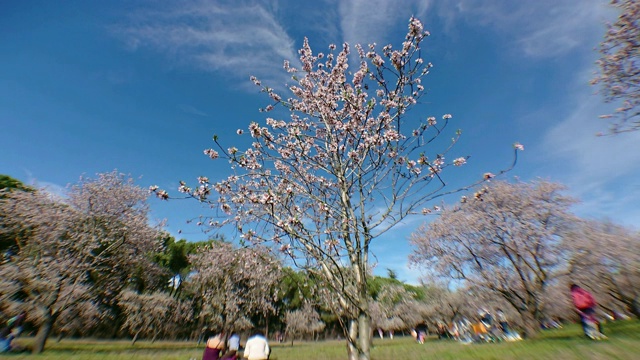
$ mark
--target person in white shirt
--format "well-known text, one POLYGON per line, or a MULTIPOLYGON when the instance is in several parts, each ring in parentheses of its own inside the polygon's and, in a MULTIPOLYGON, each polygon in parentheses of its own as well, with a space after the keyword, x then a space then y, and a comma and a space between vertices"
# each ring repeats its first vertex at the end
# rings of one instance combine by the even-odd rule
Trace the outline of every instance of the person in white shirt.
POLYGON ((270 353, 270 349, 267 340, 261 332, 257 332, 247 340, 244 351, 244 355, 243 357, 249 360, 268 360, 270 353))
POLYGON ((233 350, 238 351, 240 347, 240 337, 237 333, 233 332, 232 332, 228 340, 228 346, 229 350, 233 350))

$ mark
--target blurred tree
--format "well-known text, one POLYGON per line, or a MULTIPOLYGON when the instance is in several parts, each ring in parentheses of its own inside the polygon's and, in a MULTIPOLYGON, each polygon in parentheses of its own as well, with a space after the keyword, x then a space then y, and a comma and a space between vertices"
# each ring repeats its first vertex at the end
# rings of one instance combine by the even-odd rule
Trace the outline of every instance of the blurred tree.
POLYGON ((285 332, 287 337, 292 340, 291 341, 292 346, 295 338, 302 339, 306 335, 314 335, 323 330, 325 326, 324 322, 320 320, 320 315, 316 309, 309 303, 305 303, 300 309, 286 312, 285 317, 286 328, 285 332))
POLYGON ((0 199, 0 214, 12 214, 0 218, 0 232, 18 233, 17 253, 0 265, 0 302, 22 301, 30 309, 29 318, 39 325, 33 349, 35 353, 42 352, 49 335, 57 321, 66 318, 74 318, 68 311, 85 308, 81 304, 89 306, 113 306, 121 290, 131 284, 134 279, 131 269, 138 267, 148 268, 148 274, 154 274, 154 265, 149 256, 161 248, 157 230, 149 225, 145 201, 148 195, 147 191, 134 185, 132 180, 115 171, 110 173, 99 174, 97 179, 83 179, 70 189, 67 198, 61 199, 42 191, 26 192, 10 192, 4 199, 0 199), (69 316, 59 317, 66 312, 69 316))
MULTIPOLYGON (((599 301, 599 305, 611 312, 620 307, 640 318, 640 232, 607 221, 585 220, 580 222, 580 226, 568 236, 567 242, 571 249, 570 268, 571 280, 583 287, 592 290, 599 301)), ((568 289, 564 295, 568 297, 568 289)))
POLYGON ((442 277, 458 280, 462 285, 489 290, 509 303, 521 315, 527 336, 534 336, 539 329, 540 321, 543 317, 544 296, 547 285, 558 275, 568 254, 561 238, 569 231, 575 218, 568 211, 573 200, 561 194, 563 187, 558 184, 542 181, 530 183, 510 183, 499 181, 479 191, 472 200, 468 200, 451 209, 444 210, 437 219, 412 234, 411 240, 415 248, 411 258, 415 263, 423 264, 442 277))
POLYGON ((253 314, 267 315, 275 312, 275 305, 278 293, 278 286, 282 277, 280 262, 263 249, 257 248, 234 248, 232 244, 224 242, 213 242, 210 247, 203 248, 196 254, 189 256, 193 272, 188 278, 189 285, 201 302, 202 306, 200 313, 201 324, 206 323, 225 330, 239 330, 253 327, 250 318, 253 314))
POLYGON ((607 25, 607 30, 599 48, 601 56, 597 63, 599 67, 599 74, 592 80, 592 84, 599 85, 607 102, 620 103, 614 114, 600 116, 612 120, 610 132, 617 133, 631 131, 636 131, 640 129, 640 45, 640 0, 611 0, 610 4, 620 12, 616 22, 607 25))

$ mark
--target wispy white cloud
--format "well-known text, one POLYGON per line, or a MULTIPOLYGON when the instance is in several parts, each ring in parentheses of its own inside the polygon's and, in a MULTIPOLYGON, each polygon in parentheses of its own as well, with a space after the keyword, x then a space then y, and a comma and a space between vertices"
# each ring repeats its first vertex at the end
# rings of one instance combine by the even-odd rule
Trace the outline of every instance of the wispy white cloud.
POLYGON ((629 182, 628 179, 640 179, 640 132, 600 137, 595 135, 606 127, 606 122, 597 118, 599 114, 607 113, 610 109, 602 102, 600 97, 592 93, 584 78, 589 71, 583 71, 569 97, 561 100, 575 109, 547 131, 542 143, 543 156, 551 163, 559 164, 557 172, 558 180, 568 185, 572 193, 583 202, 575 207, 580 215, 599 218, 606 217, 618 222, 636 226, 640 221, 640 211, 636 205, 640 200, 640 182, 629 182))
POLYGON ((365 45, 375 42, 379 44, 383 41, 389 41, 388 35, 392 32, 388 29, 395 28, 400 25, 406 27, 408 21, 411 16, 422 18, 432 2, 428 0, 404 0, 400 1, 390 0, 354 0, 350 1, 339 1, 340 26, 342 30, 344 41, 354 44, 360 44, 365 45))
POLYGON ((180 110, 187 114, 192 115, 203 117, 208 117, 209 115, 205 112, 194 107, 195 106, 185 104, 181 104, 178 106, 180 110))
POLYGON ((62 198, 66 198, 68 190, 66 186, 62 186, 54 183, 44 181, 40 181, 33 179, 29 180, 29 185, 30 185, 38 189, 43 190, 57 197, 62 198))
MULTIPOLYGON (((266 79, 280 78, 275 74, 285 59, 295 60, 296 56, 293 40, 279 22, 276 15, 275 3, 255 1, 213 1, 154 2, 154 8, 145 9, 131 14, 128 21, 112 28, 116 34, 125 40, 130 49, 148 48, 162 53, 181 65, 194 66, 207 71, 216 71, 234 78, 247 79, 251 74, 266 79)), ((283 70, 281 74, 286 75, 283 70)))
POLYGON ((545 58, 561 55, 585 44, 595 44, 594 39, 600 38, 604 30, 604 25, 599 27, 593 24, 604 24, 605 20, 612 17, 613 10, 607 6, 608 1, 602 0, 582 0, 568 1, 546 0, 528 1, 494 0, 480 2, 473 0, 458 0, 454 1, 441 1, 437 3, 438 13, 446 20, 448 30, 453 30, 460 20, 464 20, 472 24, 477 24, 494 28, 500 35, 505 37, 512 48, 522 52, 530 57, 545 58))

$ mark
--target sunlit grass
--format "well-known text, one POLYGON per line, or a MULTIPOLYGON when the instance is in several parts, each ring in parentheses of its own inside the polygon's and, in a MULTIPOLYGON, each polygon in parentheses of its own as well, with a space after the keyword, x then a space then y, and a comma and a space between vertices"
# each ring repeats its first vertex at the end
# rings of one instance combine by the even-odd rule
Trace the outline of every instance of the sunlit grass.
MULTIPOLYGON (((527 360, 531 359, 548 360, 629 359, 640 359, 640 321, 633 320, 606 324, 605 331, 609 337, 608 340, 596 342, 586 339, 577 325, 572 325, 562 329, 542 332, 538 338, 515 342, 464 345, 455 341, 430 339, 423 345, 415 343, 411 337, 397 337, 393 340, 374 338, 372 356, 373 360, 420 359, 469 360, 498 359, 527 360)), ((44 353, 36 356, 27 354, 6 355, 7 359, 76 360, 101 359, 110 360, 144 360, 148 359, 177 360, 201 359, 203 347, 190 342, 137 342, 133 347, 130 341, 85 340, 75 340, 49 341, 44 353)), ((273 350, 272 360, 326 359, 337 360, 346 358, 346 347, 343 341, 334 340, 318 342, 295 342, 293 346, 286 344, 272 344, 273 350)), ((29 346, 31 339, 21 339, 22 344, 29 346)))

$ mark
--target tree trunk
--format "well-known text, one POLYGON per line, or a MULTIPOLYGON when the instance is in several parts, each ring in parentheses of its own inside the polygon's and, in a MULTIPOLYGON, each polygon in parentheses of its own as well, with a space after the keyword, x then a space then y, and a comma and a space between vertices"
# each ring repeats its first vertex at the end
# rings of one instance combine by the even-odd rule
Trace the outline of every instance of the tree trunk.
POLYGON ((347 346, 348 354, 348 360, 358 360, 358 351, 355 345, 357 338, 358 329, 357 327, 357 323, 355 319, 349 319, 348 332, 347 346))
POLYGON ((132 340, 132 341, 131 345, 134 346, 137 340, 141 330, 140 330, 136 332, 132 340))
POLYGON ((45 314, 45 318, 43 322, 40 326, 36 335, 34 342, 33 353, 38 354, 43 352, 46 342, 50 334, 54 324, 56 316, 52 315, 50 308, 45 314))
POLYGON ((523 321, 524 327, 524 338, 535 338, 539 331, 539 323, 532 313, 525 312, 524 311, 521 315, 523 321))
POLYGON ((366 312, 361 310, 358 317, 358 328, 359 360, 370 360, 370 337, 371 333, 369 316, 366 312))
POLYGON ((632 299, 628 304, 627 308, 629 312, 631 312, 636 318, 640 319, 640 304, 638 300, 636 299, 632 299))

